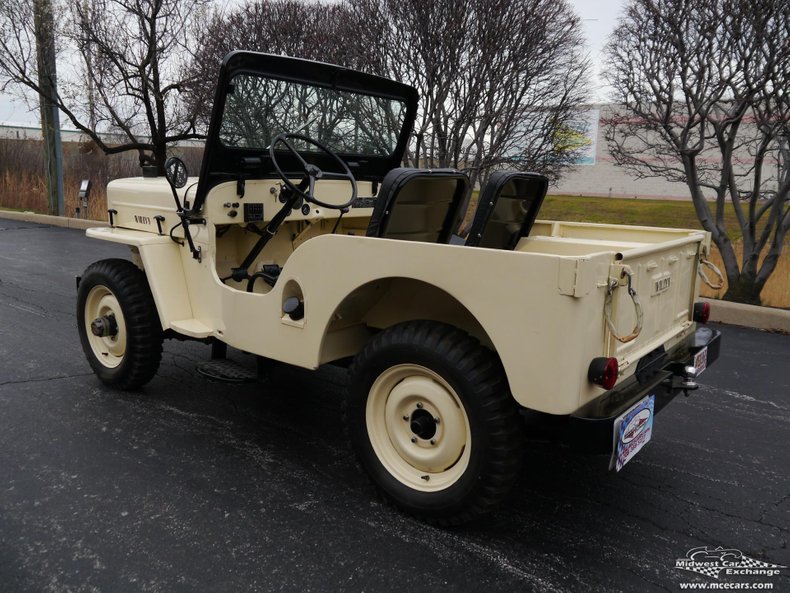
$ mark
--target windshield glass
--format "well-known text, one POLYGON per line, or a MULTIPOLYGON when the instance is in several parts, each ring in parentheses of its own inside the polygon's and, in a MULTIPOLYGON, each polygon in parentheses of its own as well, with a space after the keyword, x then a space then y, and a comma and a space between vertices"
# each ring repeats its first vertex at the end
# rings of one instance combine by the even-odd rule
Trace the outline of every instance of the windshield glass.
MULTIPOLYGON (((248 74, 239 74, 234 77, 227 96, 219 134, 220 141, 227 147, 268 149, 272 139, 282 132, 298 133, 311 137, 337 153, 363 156, 390 156, 394 151, 406 117, 406 105, 401 101, 311 85, 299 82, 274 79, 248 74)), ((293 140, 294 147, 301 152, 316 151, 315 147, 293 140)))

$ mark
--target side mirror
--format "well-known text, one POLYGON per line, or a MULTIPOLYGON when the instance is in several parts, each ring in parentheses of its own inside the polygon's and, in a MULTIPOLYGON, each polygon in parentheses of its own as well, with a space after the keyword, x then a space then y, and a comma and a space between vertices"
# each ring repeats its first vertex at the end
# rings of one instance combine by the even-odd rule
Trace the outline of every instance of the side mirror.
POLYGON ((181 188, 186 185, 188 178, 187 168, 184 162, 180 159, 176 157, 169 157, 165 164, 165 174, 168 181, 173 188, 181 188))

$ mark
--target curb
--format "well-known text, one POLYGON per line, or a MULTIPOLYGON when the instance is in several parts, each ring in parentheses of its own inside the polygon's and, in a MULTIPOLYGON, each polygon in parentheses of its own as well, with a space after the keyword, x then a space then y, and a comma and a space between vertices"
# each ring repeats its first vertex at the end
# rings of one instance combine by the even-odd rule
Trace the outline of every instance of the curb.
MULTIPOLYGON (((711 307, 710 321, 739 326, 785 333, 790 334, 790 310, 736 303, 714 299, 700 298, 701 301, 710 303, 711 307)), ((46 215, 30 212, 21 212, 0 210, 0 218, 75 229, 86 229, 94 227, 109 227, 108 222, 46 215)))
POLYGON ((744 304, 715 299, 701 298, 702 302, 710 303, 711 308, 710 321, 739 326, 772 331, 790 334, 790 310, 744 304))
POLYGON ((40 214, 28 211, 24 212, 11 211, 7 210, 0 210, 0 219, 5 219, 42 224, 53 226, 83 230, 95 227, 109 227, 108 221, 100 221, 40 214))

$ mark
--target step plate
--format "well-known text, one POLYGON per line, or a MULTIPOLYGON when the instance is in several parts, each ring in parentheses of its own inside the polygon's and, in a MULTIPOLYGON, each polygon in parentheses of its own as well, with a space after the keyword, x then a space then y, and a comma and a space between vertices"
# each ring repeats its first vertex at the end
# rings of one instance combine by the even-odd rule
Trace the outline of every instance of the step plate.
POLYGON ((225 359, 220 360, 214 360, 200 364, 196 367, 197 372, 210 380, 219 382, 240 383, 256 382, 258 377, 256 372, 248 369, 231 360, 225 359))

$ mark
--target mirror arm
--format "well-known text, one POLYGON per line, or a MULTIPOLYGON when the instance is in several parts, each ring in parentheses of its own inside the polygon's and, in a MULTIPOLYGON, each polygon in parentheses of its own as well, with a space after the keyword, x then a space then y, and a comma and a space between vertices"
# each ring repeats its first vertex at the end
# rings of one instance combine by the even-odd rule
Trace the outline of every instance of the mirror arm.
POLYGON ((184 212, 181 202, 178 196, 176 187, 172 184, 170 184, 171 189, 177 208, 177 213, 181 213, 184 212))
POLYGON ((202 219, 191 219, 189 213, 182 210, 178 213, 181 218, 185 238, 193 258, 197 260, 200 264, 202 260, 202 251, 200 247, 195 248, 194 242, 189 229, 190 221, 200 223, 202 219))
MULTIPOLYGON (((189 229, 190 223, 201 224, 205 224, 205 219, 199 218, 194 216, 194 209, 186 210, 178 195, 177 188, 186 186, 187 180, 186 166, 178 157, 169 157, 165 163, 165 175, 169 185, 176 204, 176 213, 181 220, 181 225, 184 232, 184 237, 188 245, 193 258, 201 262, 202 260, 202 251, 200 246, 196 248, 191 233, 189 229), (180 178, 183 173, 183 179, 180 178)), ((161 221, 157 218, 157 224, 161 235, 161 221)), ((177 241, 172 234, 175 227, 170 231, 170 238, 177 241)), ((190 189, 186 189, 187 194, 190 189)), ((184 204, 186 204, 186 193, 185 200, 184 204)), ((181 245, 185 244, 181 241, 181 245)))

